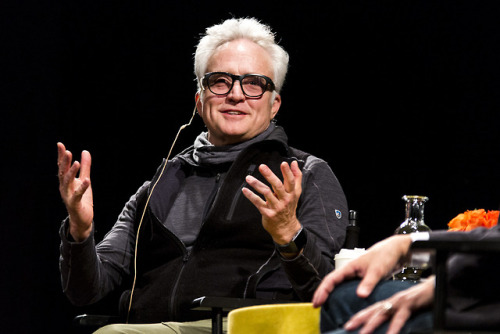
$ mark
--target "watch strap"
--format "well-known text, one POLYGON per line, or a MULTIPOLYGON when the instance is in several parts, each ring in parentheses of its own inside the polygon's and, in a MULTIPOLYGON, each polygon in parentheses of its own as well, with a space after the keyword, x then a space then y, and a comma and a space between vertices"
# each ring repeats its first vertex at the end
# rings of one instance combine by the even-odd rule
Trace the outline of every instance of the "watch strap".
POLYGON ((306 243, 307 239, 306 233, 302 226, 301 226, 300 230, 299 230, 288 244, 281 245, 276 243, 275 244, 276 247, 280 253, 298 253, 302 250, 306 243))

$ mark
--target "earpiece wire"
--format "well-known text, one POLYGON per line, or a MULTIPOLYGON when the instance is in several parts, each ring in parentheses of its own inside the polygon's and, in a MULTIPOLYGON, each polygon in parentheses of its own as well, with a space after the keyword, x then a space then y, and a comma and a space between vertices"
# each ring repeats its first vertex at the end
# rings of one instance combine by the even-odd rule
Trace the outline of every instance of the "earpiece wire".
POLYGON ((190 119, 189 122, 181 126, 178 131, 171 146, 164 164, 160 173, 157 179, 153 185, 149 194, 146 201, 141 217, 138 227, 136 235, 134 255, 134 276, 131 291, 127 315, 126 323, 128 324, 131 309, 133 300, 133 296, 136 284, 137 276, 137 265, 138 243, 140 231, 147 208, 151 197, 154 191, 166 168, 167 164, 176 142, 180 134, 180 132, 188 126, 190 126, 196 114, 197 107, 196 105, 199 99, 199 96, 197 96, 194 110, 190 119))

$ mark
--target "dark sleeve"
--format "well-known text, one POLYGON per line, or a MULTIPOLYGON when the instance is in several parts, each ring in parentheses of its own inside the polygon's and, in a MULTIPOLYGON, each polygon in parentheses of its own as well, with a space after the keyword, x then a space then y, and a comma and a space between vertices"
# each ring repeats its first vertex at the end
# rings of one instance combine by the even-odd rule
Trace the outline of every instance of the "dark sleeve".
MULTIPOLYGON (((458 321, 466 318, 470 315, 474 315, 475 310, 481 310, 484 306, 500 308, 500 285, 496 284, 491 284, 491 278, 500 276, 500 255, 497 253, 476 254, 470 253, 457 253, 450 256, 447 263, 448 295, 449 306, 447 312, 453 316, 454 321, 458 321)), ((490 229, 482 228, 477 228, 468 232, 453 232, 441 231, 431 232, 429 235, 431 241, 493 241, 500 242, 500 226, 496 225, 490 229)), ((482 319, 487 322, 489 315, 482 319)))
POLYGON ((302 193, 297 214, 298 219, 302 225, 307 235, 307 241, 302 253, 294 259, 288 259, 282 258, 283 267, 295 291, 302 301, 310 301, 315 290, 324 276, 334 269, 333 256, 339 251, 343 244, 348 223, 348 210, 346 198, 338 180, 326 162, 311 155, 304 165, 303 171, 302 193))
POLYGON ((467 232, 459 231, 449 231, 445 230, 435 231, 429 233, 429 240, 436 241, 479 241, 483 240, 488 241, 500 241, 500 226, 497 225, 489 229, 481 227, 472 230, 467 232))
POLYGON ((74 242, 68 232, 68 218, 63 223, 60 230, 61 241, 59 265, 60 269, 63 291, 74 305, 87 305, 98 301, 121 284, 125 276, 129 275, 134 252, 135 238, 134 225, 137 201, 137 196, 141 191, 145 191, 148 184, 146 182, 126 204, 113 227, 99 244, 95 245, 94 235, 93 231, 88 239, 82 242, 74 242))

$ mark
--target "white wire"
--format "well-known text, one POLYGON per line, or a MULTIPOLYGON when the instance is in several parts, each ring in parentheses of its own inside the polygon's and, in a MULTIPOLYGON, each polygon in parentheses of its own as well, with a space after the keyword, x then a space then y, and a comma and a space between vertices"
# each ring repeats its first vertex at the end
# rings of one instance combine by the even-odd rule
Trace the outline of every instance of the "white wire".
MULTIPOLYGON (((130 313, 132 305, 134 290, 135 290, 137 275, 137 260, 138 246, 139 234, 143 221, 146 211, 148 205, 151 197, 155 188, 159 181, 162 176, 168 162, 174 146, 179 136, 181 131, 191 124, 193 120, 196 113, 196 104, 189 122, 181 126, 178 131, 171 146, 164 164, 160 173, 157 179, 153 185, 150 191, 145 204, 138 227, 136 235, 134 257, 134 277, 130 297, 126 322, 128 325, 130 313)), ((195 101, 198 102, 198 97, 195 101)))

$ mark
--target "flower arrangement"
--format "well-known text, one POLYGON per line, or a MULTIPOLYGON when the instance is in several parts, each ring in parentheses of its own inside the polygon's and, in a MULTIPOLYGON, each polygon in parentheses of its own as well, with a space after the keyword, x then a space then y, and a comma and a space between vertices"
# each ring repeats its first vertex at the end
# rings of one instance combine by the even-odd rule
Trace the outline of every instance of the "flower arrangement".
POLYGON ((468 210, 465 212, 458 215, 454 218, 448 223, 449 231, 469 231, 475 228, 479 227, 483 227, 490 228, 493 226, 497 225, 498 220, 500 211, 490 210, 486 211, 483 209, 477 209, 475 210, 468 210))

